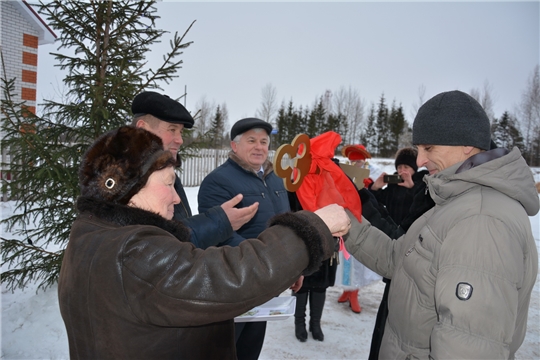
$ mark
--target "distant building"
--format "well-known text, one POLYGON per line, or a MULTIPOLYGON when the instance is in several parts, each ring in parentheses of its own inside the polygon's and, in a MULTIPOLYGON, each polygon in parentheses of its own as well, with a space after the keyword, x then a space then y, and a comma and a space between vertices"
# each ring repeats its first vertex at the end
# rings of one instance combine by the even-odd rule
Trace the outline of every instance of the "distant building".
MULTIPOLYGON (((0 76, 9 80, 15 79, 15 86, 14 93, 16 102, 25 101, 28 109, 35 114, 36 110, 38 64, 38 46, 53 43, 57 35, 52 31, 32 7, 25 1, 10 1, 0 0, 0 12, 1 34, 0 50, 4 63, 5 69, 0 65, 0 76)), ((2 147, 2 163, 9 163, 8 150, 2 147)), ((5 169, 1 169, 1 177, 10 181, 10 174, 5 169)), ((3 92, 0 96, 4 97, 3 92)), ((1 197, 5 200, 5 196, 1 197)))

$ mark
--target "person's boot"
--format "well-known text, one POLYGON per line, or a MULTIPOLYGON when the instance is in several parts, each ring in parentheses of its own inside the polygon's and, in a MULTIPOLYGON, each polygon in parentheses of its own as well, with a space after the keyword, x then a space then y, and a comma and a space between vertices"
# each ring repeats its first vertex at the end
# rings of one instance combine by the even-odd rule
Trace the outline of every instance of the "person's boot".
POLYGON ((296 298, 295 319, 295 335, 297 339, 301 342, 305 342, 308 336, 307 334, 305 320, 306 307, 308 299, 308 292, 302 293, 297 293, 293 292, 293 296, 297 297, 296 298))
POLYGON ((342 294, 338 299, 338 303, 343 303, 349 301, 349 298, 351 293, 350 291, 346 291, 344 290, 342 294))
POLYGON ((350 297, 350 306, 353 312, 358 313, 360 313, 362 310, 361 306, 360 306, 358 298, 358 295, 359 289, 352 291, 350 297))
POLYGON ((316 292, 310 291, 309 295, 310 311, 310 315, 309 330, 312 334, 312 336, 315 340, 322 341, 324 340, 324 335, 321 328, 320 323, 325 302, 326 292, 316 292))

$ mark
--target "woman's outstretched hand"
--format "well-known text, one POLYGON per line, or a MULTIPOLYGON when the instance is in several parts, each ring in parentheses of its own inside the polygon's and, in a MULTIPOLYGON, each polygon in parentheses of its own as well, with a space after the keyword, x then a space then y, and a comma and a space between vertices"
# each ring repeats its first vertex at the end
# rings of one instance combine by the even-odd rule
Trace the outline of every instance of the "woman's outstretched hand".
POLYGON ((336 204, 332 204, 324 207, 314 212, 316 214, 322 219, 329 229, 333 236, 338 237, 345 235, 350 230, 351 224, 349 217, 342 206, 336 204))

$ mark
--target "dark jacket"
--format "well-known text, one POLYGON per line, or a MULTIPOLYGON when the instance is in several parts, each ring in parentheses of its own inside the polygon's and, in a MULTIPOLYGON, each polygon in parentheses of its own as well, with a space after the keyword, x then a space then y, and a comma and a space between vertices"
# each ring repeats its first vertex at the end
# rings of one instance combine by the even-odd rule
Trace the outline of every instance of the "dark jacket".
POLYGON ((205 178, 201 184, 198 195, 198 204, 200 213, 206 212, 213 207, 241 193, 243 194, 243 200, 238 204, 239 208, 249 206, 256 202, 259 202, 258 210, 254 217, 240 228, 226 241, 218 244, 236 246, 244 239, 255 237, 267 227, 268 220, 276 215, 290 210, 287 193, 284 187, 283 180, 275 175, 271 162, 267 160, 263 165, 264 173, 262 179, 231 150, 228 160, 213 171, 205 178))
POLYGON ((399 224, 396 224, 389 214, 386 208, 382 206, 378 206, 376 198, 372 192, 364 188, 358 191, 362 202, 362 216, 366 218, 371 224, 382 231, 391 238, 396 239, 403 235, 409 228, 414 221, 424 213, 436 205, 427 190, 425 182, 418 187, 406 216, 399 224))
POLYGON ((414 196, 420 191, 424 191, 426 185, 423 180, 423 177, 429 173, 426 169, 415 173, 412 178, 414 185, 411 189, 395 184, 388 184, 385 188, 374 191, 372 191, 378 201, 384 205, 385 205, 391 217, 396 224, 400 224, 409 214, 410 207, 413 202, 414 196))
POLYGON ((246 240, 237 247, 211 247, 206 250, 197 249, 189 241, 189 230, 179 222, 166 220, 158 215, 136 208, 80 197, 77 203, 79 214, 71 229, 70 239, 64 254, 58 285, 60 311, 66 326, 71 359, 236 359, 232 318, 284 292, 304 271, 306 275, 318 269, 320 262, 333 254, 334 240, 328 229, 318 216, 310 212, 288 213, 273 218, 268 229, 259 235, 258 239, 246 240))
MULTIPOLYGON (((174 206, 174 219, 182 222, 191 229, 191 235, 190 240, 196 247, 204 249, 210 246, 216 245, 221 242, 225 241, 232 236, 233 230, 229 221, 225 213, 220 204, 207 209, 205 212, 201 212, 197 215, 193 216, 190 207, 189 203, 182 184, 178 176, 176 176, 174 187, 182 201, 174 206)), ((224 202, 230 200, 230 198, 223 201, 224 202)))

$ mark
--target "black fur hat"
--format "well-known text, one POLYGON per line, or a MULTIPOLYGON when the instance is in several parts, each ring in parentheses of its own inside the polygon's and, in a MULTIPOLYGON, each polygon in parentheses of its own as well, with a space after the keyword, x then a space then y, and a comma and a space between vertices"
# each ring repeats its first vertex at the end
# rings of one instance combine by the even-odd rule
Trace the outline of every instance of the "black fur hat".
POLYGON ((144 129, 131 126, 124 126, 104 134, 95 141, 84 154, 79 171, 79 183, 81 191, 81 195, 125 205, 146 183, 149 177, 154 171, 175 165, 175 160, 170 152, 164 150, 161 138, 144 129))
POLYGON ((396 154, 395 165, 396 171, 398 166, 402 164, 407 165, 414 169, 415 173, 417 171, 418 167, 416 162, 417 158, 417 150, 413 148, 409 147, 407 148, 403 148, 399 150, 396 154))

